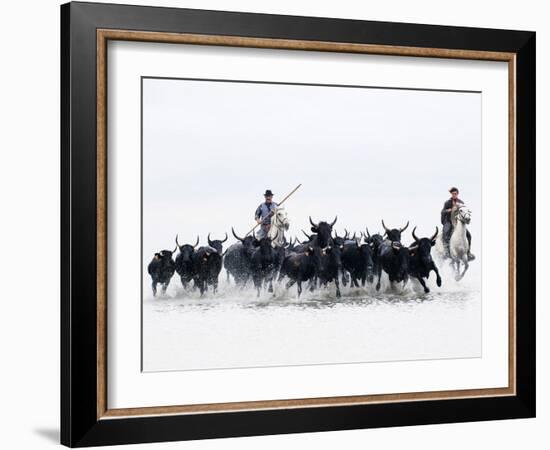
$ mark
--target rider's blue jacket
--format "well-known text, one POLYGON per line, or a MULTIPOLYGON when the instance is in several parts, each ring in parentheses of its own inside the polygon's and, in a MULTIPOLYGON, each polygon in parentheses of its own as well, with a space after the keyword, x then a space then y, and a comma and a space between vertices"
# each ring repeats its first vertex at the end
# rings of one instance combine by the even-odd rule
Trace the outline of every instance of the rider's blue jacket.
POLYGON ((256 220, 260 218, 262 219, 262 225, 266 225, 271 223, 271 211, 278 206, 276 202, 272 202, 269 204, 265 203, 260 204, 256 210, 255 213, 255 218, 256 220))

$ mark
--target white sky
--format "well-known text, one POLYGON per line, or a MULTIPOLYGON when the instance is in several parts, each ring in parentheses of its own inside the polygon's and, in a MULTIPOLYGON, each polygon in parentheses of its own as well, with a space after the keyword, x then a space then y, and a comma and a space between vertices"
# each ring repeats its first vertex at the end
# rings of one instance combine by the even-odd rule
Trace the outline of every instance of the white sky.
POLYGON ((480 249, 481 223, 481 94, 362 88, 154 79, 143 79, 143 258, 148 262, 155 251, 174 247, 174 235, 179 232, 180 243, 194 241, 198 233, 203 244, 209 231, 217 238, 233 226, 242 236, 252 227, 254 210, 262 200, 266 188, 272 189, 276 202, 299 183, 304 185, 286 204, 291 223, 290 234, 301 236, 300 228, 309 230, 308 214, 315 220, 339 218, 335 229, 362 230, 366 224, 372 233, 381 229, 380 218, 390 227, 403 226, 408 219, 412 222, 403 241, 409 244, 411 227, 418 225, 417 235, 430 236, 439 223, 439 213, 452 185, 460 187, 460 196, 473 211, 471 230, 474 237, 474 253, 480 249))

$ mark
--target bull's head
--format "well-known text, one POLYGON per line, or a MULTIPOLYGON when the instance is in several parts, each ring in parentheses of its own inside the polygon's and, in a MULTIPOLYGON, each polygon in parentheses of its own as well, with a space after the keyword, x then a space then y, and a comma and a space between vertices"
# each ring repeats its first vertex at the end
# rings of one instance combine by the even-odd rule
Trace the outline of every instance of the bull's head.
POLYGON ((252 246, 255 239, 256 238, 252 235, 248 235, 243 238, 239 237, 236 233, 233 227, 231 228, 233 236, 239 241, 246 247, 250 247, 252 246))
POLYGON ((160 255, 160 259, 164 260, 168 260, 172 258, 173 252, 174 254, 177 249, 177 246, 173 251, 167 250, 163 250, 158 253, 160 255))
POLYGON ((178 234, 177 234, 175 239, 176 245, 176 249, 174 249, 174 253, 179 247, 180 251, 183 247, 188 246, 192 247, 194 249, 198 246, 199 242, 199 236, 197 236, 197 239, 195 244, 194 245, 188 244, 180 245, 178 241, 178 234))
POLYGON ((415 241, 411 245, 409 248, 410 255, 418 255, 427 265, 431 260, 431 247, 435 245, 436 240, 438 233, 438 227, 436 226, 435 233, 429 238, 418 238, 415 232, 416 228, 415 226, 412 231, 412 235, 415 241))
POLYGON ((178 258, 183 264, 187 264, 191 263, 191 259, 193 254, 194 254, 195 250, 199 243, 199 235, 194 245, 190 244, 186 244, 180 245, 178 241, 178 235, 176 235, 176 245, 180 252, 178 258))
POLYGON ((408 220, 406 224, 403 228, 396 229, 398 228, 390 229, 384 225, 385 224, 383 220, 382 219, 382 224, 384 228, 387 239, 393 242, 400 242, 401 240, 401 233, 408 227, 409 223, 408 220))
POLYGON ((336 230, 334 230, 334 234, 335 236, 333 239, 335 245, 343 247, 348 236, 347 230, 346 233, 344 236, 339 236, 336 230))
POLYGON ((345 233, 345 239, 347 240, 356 241, 357 243, 357 238, 356 233, 355 231, 352 237, 350 237, 350 231, 349 233, 347 229, 344 229, 345 233))
POLYGON ((225 234, 225 239, 221 240, 211 240, 210 237, 210 233, 208 233, 207 241, 208 241, 209 246, 215 249, 220 254, 224 253, 223 252, 223 243, 227 242, 228 236, 226 232, 225 234))
POLYGON ((252 245, 255 247, 259 247, 261 250, 266 251, 272 248, 272 242, 276 240, 278 236, 278 230, 277 232, 273 238, 269 238, 269 236, 267 235, 260 239, 257 239, 257 238, 254 232, 252 233, 254 240, 252 245))
POLYGON ((318 223, 314 223, 310 215, 309 219, 311 226, 312 224, 311 230, 318 235, 318 243, 322 248, 328 245, 331 239, 332 229, 337 220, 337 215, 333 221, 333 222, 329 223, 322 221, 318 223))
POLYGON ((365 232, 366 230, 366 234, 364 239, 366 243, 370 245, 371 248, 375 251, 377 250, 380 245, 383 241, 383 236, 378 233, 373 234, 372 236, 369 232, 368 227, 366 227, 365 232))

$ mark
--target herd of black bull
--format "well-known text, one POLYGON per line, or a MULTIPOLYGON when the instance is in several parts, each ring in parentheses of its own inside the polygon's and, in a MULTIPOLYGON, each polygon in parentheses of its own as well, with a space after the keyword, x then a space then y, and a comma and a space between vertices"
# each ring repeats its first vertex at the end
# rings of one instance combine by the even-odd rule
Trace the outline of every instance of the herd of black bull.
POLYGON ((391 283, 408 281, 409 276, 418 280, 426 293, 430 291, 425 282, 431 271, 435 272, 437 285, 441 287, 441 278, 431 255, 431 248, 435 243, 438 231, 430 238, 418 238, 415 233, 416 227, 412 231, 414 242, 408 247, 401 243, 401 234, 408 227, 388 229, 382 220, 385 235, 365 233, 360 239, 350 238, 348 233, 341 237, 332 231, 337 219, 330 223, 323 221, 315 224, 310 217, 312 234, 303 242, 291 241, 280 247, 275 247, 269 237, 258 239, 254 234, 241 238, 232 230, 234 236, 238 241, 223 252, 223 245, 228 239, 227 232, 223 240, 211 240, 208 234, 208 246, 198 247, 199 237, 194 245, 188 244, 180 245, 176 236, 176 247, 173 251, 163 250, 156 254, 148 266, 148 272, 151 276, 153 293, 157 293, 157 284, 161 284, 164 294, 175 272, 179 275, 184 288, 199 289, 202 296, 209 286, 216 293, 221 269, 225 266, 228 282, 231 276, 237 286, 244 287, 251 278, 259 296, 262 288, 267 287, 269 292, 273 292, 273 281, 277 276, 279 281, 288 278, 286 289, 297 283, 298 297, 302 291, 302 283, 308 282, 311 292, 317 287, 335 283, 337 297, 341 297, 340 280, 344 286, 349 280, 352 286, 359 287, 359 280, 362 286, 377 279, 376 289, 380 290, 380 279, 383 271, 387 273, 391 283), (174 260, 173 255, 179 248, 179 252, 174 260))

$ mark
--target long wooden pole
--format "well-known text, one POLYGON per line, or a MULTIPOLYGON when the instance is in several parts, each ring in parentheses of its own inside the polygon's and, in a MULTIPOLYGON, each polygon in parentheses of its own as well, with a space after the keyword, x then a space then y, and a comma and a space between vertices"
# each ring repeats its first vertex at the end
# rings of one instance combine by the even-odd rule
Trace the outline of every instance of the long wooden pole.
MULTIPOLYGON (((278 206, 280 206, 292 195, 303 185, 301 183, 295 187, 291 192, 282 199, 280 203, 278 203, 278 206)), ((246 236, 252 233, 261 223, 256 223, 256 225, 244 236, 246 236)), ((274 213, 272 212, 269 214, 271 215, 274 213)))

